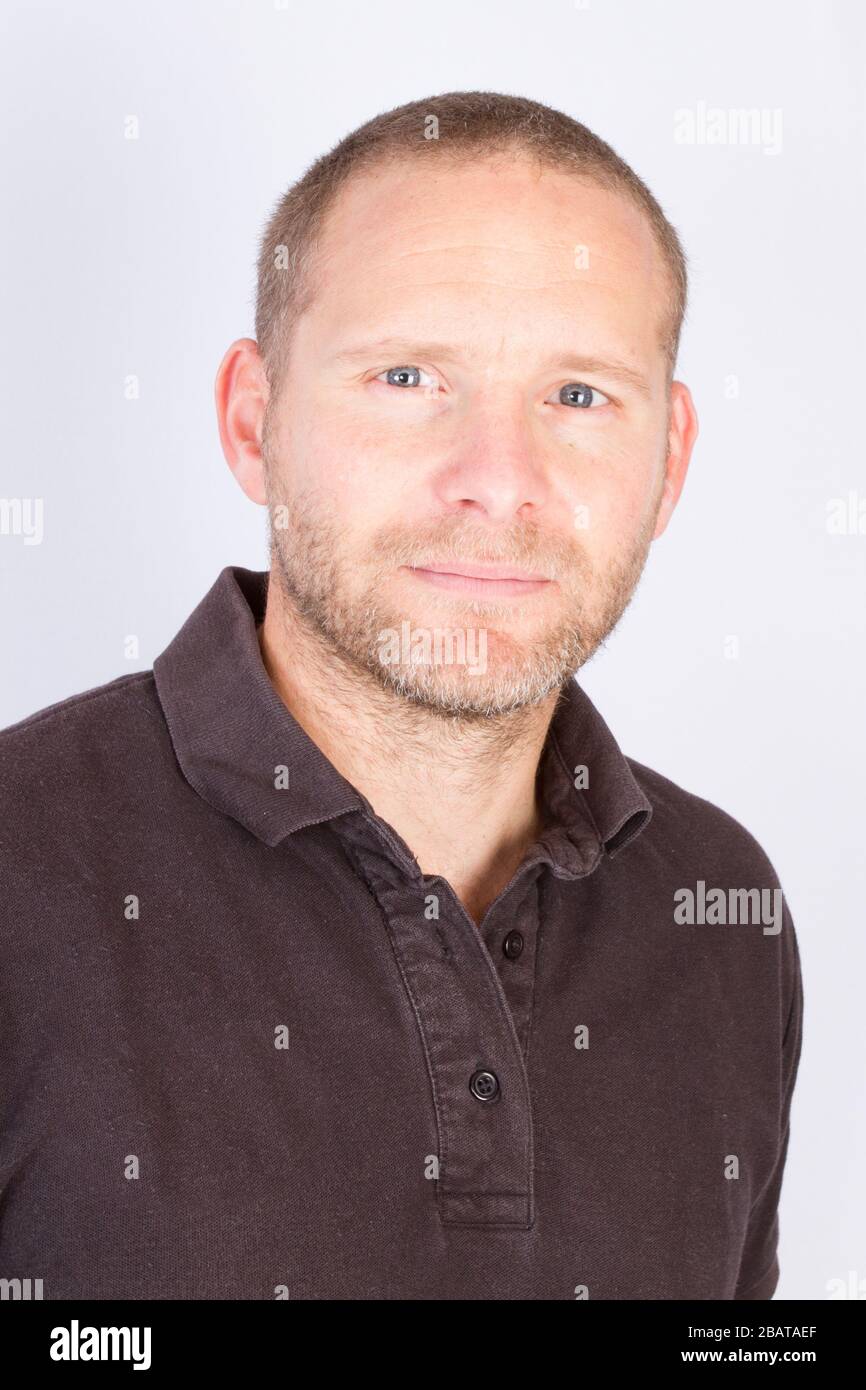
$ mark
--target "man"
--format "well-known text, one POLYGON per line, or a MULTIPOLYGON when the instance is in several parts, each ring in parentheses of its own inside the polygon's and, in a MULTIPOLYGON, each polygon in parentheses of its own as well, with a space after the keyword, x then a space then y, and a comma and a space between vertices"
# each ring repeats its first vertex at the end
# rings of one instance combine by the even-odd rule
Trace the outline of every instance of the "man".
POLYGON ((246 496, 269 509, 270 572, 228 566, 153 667, 35 713, 3 734, 4 1020, 0 1275, 44 1279, 44 1297, 307 1299, 769 1299, 778 1281, 778 1207, 801 1036, 802 990, 795 932, 775 871, 757 842, 727 814, 626 757, 573 676, 615 626, 678 500, 698 427, 690 392, 672 376, 686 298, 686 266, 676 233, 645 186, 605 143, 563 114, 524 99, 472 92, 433 97, 376 117, 319 160, 276 206, 261 243, 256 342, 242 338, 226 352, 215 383, 222 449, 246 496))

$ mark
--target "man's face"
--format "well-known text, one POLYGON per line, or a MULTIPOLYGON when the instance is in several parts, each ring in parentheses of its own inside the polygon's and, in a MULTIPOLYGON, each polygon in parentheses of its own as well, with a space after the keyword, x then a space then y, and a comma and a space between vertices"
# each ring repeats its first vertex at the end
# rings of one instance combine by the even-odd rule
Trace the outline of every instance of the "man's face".
POLYGON ((347 184, 327 221, 315 264, 319 292, 294 327, 287 378, 267 414, 263 440, 274 577, 318 638, 352 667, 433 711, 475 719, 541 701, 563 685, 613 629, 632 595, 656 529, 668 450, 667 367, 659 339, 668 289, 650 227, 628 201, 567 174, 545 170, 522 160, 447 167, 414 163, 367 174, 347 184), (464 564, 542 576, 538 581, 454 578, 464 564))

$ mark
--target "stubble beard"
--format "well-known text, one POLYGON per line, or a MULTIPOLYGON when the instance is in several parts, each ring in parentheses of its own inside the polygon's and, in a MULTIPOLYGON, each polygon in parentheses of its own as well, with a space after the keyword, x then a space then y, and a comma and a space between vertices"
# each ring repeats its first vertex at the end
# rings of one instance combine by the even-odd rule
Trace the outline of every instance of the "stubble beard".
MULTIPOLYGON (((321 649, 322 660, 336 662, 341 669, 438 716, 470 722, 506 715, 540 704, 562 687, 593 655, 613 631, 632 598, 645 565, 658 510, 658 502, 630 547, 604 574, 597 574, 578 543, 555 542, 533 523, 523 524, 517 534, 494 536, 475 522, 449 521, 407 538, 398 524, 380 530, 375 537, 375 554, 363 558, 363 587, 352 583, 353 562, 340 545, 340 534, 327 497, 310 492, 289 498, 283 495, 273 464, 266 467, 272 581, 279 583, 283 609, 321 649), (475 599, 450 600, 425 615, 426 629, 417 625, 409 607, 387 597, 387 586, 400 566, 460 558, 478 563, 505 563, 554 575, 560 586, 559 618, 530 638, 516 638, 509 630, 515 605, 475 599), (382 658, 386 634, 405 634, 407 622, 411 636, 437 630, 462 631, 476 656, 475 663, 382 658), (483 640, 487 656, 482 671, 476 657, 483 640)), ((544 596, 524 602, 545 604, 544 596)), ((400 657, 408 656, 404 641, 400 657)))

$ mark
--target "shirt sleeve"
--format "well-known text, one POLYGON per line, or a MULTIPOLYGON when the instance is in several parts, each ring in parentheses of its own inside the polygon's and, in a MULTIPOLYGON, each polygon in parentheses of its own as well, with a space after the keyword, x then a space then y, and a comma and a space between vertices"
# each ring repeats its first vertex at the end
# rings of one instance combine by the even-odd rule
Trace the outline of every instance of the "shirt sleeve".
POLYGON ((767 1300, 772 1298, 779 1279, 778 1242, 778 1206, 789 1140, 791 1102, 801 1054, 803 1018, 803 990, 801 966, 795 930, 785 902, 783 926, 786 943, 784 954, 788 987, 783 996, 790 1002, 782 1040, 781 1099, 777 1158, 767 1181, 753 1202, 734 1300, 767 1300))

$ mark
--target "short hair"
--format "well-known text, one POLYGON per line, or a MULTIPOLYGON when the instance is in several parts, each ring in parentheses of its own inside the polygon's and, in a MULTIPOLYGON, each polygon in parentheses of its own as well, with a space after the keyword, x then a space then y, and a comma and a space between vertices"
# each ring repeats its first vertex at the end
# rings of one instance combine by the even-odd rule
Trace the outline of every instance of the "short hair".
POLYGON ((570 172, 610 191, 627 196, 648 218, 669 279, 669 302, 662 326, 662 345, 667 361, 668 387, 673 375, 687 300, 687 266, 680 240, 652 193, 614 149, 582 124, 563 113, 534 100, 494 92, 456 91, 411 102, 377 115, 347 135, 327 153, 317 158, 277 202, 263 232, 258 256, 255 330, 272 397, 278 395, 287 366, 292 327, 316 295, 312 271, 318 236, 341 188, 350 177, 379 166, 431 158, 458 164, 503 154, 535 158, 541 166, 570 172))

